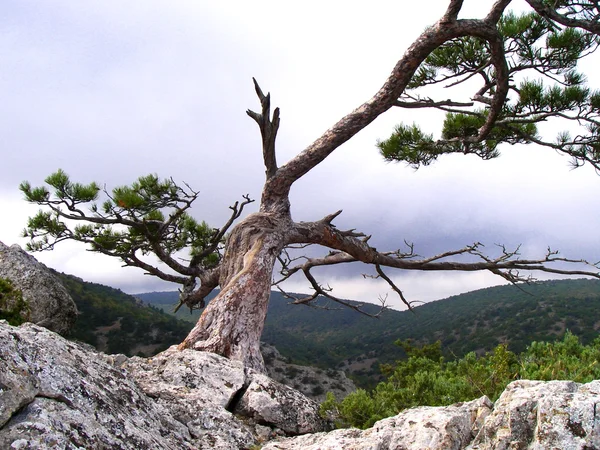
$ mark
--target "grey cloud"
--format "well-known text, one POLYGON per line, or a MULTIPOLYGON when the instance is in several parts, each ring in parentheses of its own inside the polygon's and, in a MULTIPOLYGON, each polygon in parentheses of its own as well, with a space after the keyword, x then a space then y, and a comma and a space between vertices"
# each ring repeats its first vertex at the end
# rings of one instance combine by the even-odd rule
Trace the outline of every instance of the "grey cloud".
MULTIPOLYGON (((246 3, 179 2, 167 5, 160 1, 98 2, 91 6, 69 1, 38 2, 7 2, 0 23, 0 50, 3 55, 0 118, 3 151, 0 206, 5 210, 18 200, 17 184, 25 178, 36 185, 57 168, 63 168, 77 181, 97 181, 111 187, 132 182, 139 174, 156 173, 186 182, 202 193, 193 214, 217 227, 228 218, 228 206, 248 192, 258 201, 264 173, 257 127, 245 114, 245 108, 258 108, 250 77, 256 76, 282 111, 278 159, 281 164, 307 145, 343 115, 374 94, 412 38, 444 10, 446 1, 434 1, 430 10, 411 15, 406 6, 383 2, 356 9, 344 3, 345 22, 335 17, 337 3, 319 5, 319 15, 313 19, 315 4, 309 2, 292 10, 275 2, 259 14, 246 3), (408 21, 402 34, 397 31, 398 18, 408 21)), ((492 249, 495 242, 543 251, 548 244, 571 256, 600 260, 600 244, 593 237, 598 225, 598 177, 586 168, 570 173, 565 158, 528 148, 508 148, 501 159, 484 163, 471 157, 449 157, 416 172, 404 166, 383 163, 374 146, 399 120, 416 121, 435 131, 436 116, 390 112, 352 139, 296 185, 291 193, 294 220, 316 220, 340 208, 345 210, 336 222, 340 228, 354 228, 373 235, 373 244, 380 249, 396 249, 405 239, 414 243, 419 254, 430 255, 480 241, 492 249)), ((93 278, 132 292, 158 288, 147 276, 87 270, 93 278)), ((14 243, 29 213, 21 209, 0 227, 0 241, 14 243)), ((54 255, 42 256, 59 268, 81 266, 66 263, 76 255, 57 249, 54 255)), ((350 267, 325 273, 329 277, 360 281, 361 268, 350 267)))

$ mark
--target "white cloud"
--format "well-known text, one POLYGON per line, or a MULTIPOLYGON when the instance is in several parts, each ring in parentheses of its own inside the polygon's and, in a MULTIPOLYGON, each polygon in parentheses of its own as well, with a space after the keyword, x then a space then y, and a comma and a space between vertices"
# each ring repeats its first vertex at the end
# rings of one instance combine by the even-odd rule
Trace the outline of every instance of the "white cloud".
MULTIPOLYGON (((147 173, 172 176, 202 192, 194 214, 216 226, 227 220, 228 206, 247 192, 258 200, 263 176, 258 129, 244 112, 258 107, 250 79, 254 75, 283 112, 277 150, 280 163, 296 154, 342 116, 373 95, 412 40, 444 11, 447 1, 432 1, 424 9, 421 4, 378 0, 366 3, 308 1, 296 4, 272 1, 246 2, 136 0, 125 3, 113 0, 83 2, 22 0, 5 2, 0 23, 3 70, 0 80, 3 105, 0 109, 4 152, 0 205, 6 213, 0 224, 0 238, 4 243, 23 242, 17 236, 34 210, 22 202, 16 186, 25 179, 39 185, 46 176, 61 166, 76 180, 106 182, 109 189, 147 173)), ((426 255, 482 240, 491 247, 495 242, 537 250, 552 244, 573 256, 598 257, 600 247, 593 238, 598 225, 598 178, 590 169, 568 171, 567 160, 546 149, 507 148, 500 160, 483 162, 474 157, 451 156, 417 172, 400 165, 383 163, 374 146, 376 139, 386 137, 398 121, 417 122, 430 132, 439 133, 439 118, 430 112, 388 112, 327 159, 292 189, 292 207, 295 220, 314 220, 343 207, 339 228, 357 228, 372 235, 378 248, 395 248, 406 238, 426 255)), ((74 246, 59 245, 54 252, 38 255, 51 266, 97 282, 103 281, 131 292, 155 289, 147 276, 74 246)), ((411 274, 401 276, 414 298, 431 299, 463 289, 495 282, 484 275, 436 274, 434 279, 411 274)), ((372 284, 333 273, 343 280, 345 296, 364 299, 373 297, 372 284)), ((483 14, 492 2, 466 1, 464 16, 483 14)), ((593 71, 589 80, 599 81, 593 71)))

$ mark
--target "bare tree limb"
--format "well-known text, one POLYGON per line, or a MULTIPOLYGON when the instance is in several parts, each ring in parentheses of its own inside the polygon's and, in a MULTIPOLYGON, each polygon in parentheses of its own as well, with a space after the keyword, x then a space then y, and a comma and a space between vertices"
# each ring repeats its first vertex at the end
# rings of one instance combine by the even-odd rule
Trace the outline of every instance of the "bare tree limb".
POLYGON ((263 157, 266 170, 267 179, 272 177, 276 173, 277 169, 275 146, 276 137, 280 122, 280 112, 279 108, 275 108, 272 120, 270 117, 270 94, 264 95, 257 81, 253 78, 256 92, 261 102, 262 108, 262 112, 259 114, 247 109, 247 114, 256 121, 259 126, 261 132, 263 149, 263 157))
POLYGON ((438 108, 442 106, 463 107, 469 107, 473 106, 474 102, 457 102, 450 99, 439 101, 435 101, 431 99, 427 99, 419 101, 409 102, 398 100, 394 102, 394 106, 405 108, 426 108, 431 107, 438 108))
POLYGON ((210 243, 212 244, 192 258, 190 265, 194 266, 198 264, 198 261, 216 251, 228 231, 236 220, 241 216, 245 206, 255 201, 250 198, 249 194, 241 196, 245 199, 241 203, 236 201, 233 206, 228 207, 232 212, 227 222, 219 229, 215 233, 210 243))
POLYGON ((407 307, 410 311, 414 311, 413 310, 412 302, 409 302, 405 297, 403 293, 383 271, 380 265, 375 265, 378 275, 388 283, 391 287, 399 296, 401 300, 407 307))
MULTIPOLYGON (((537 271, 565 275, 582 275, 600 278, 598 265, 580 259, 576 260, 558 256, 558 252, 550 251, 543 257, 536 259, 519 259, 518 249, 512 252, 503 251, 502 255, 495 259, 489 258, 480 251, 482 244, 476 243, 466 246, 461 249, 445 252, 431 257, 419 259, 411 257, 407 258, 400 251, 390 252, 381 252, 370 246, 365 242, 353 236, 343 234, 332 225, 321 221, 308 223, 304 222, 296 223, 294 227, 295 238, 303 241, 321 245, 339 251, 320 260, 319 265, 336 264, 342 262, 360 261, 364 263, 399 269, 427 271, 455 270, 466 271, 479 271, 486 270, 496 274, 500 271, 507 280, 512 279, 522 281, 515 271, 537 271), (591 267, 595 271, 576 269, 564 269, 547 265, 555 263, 579 264, 591 267), (480 261, 465 262, 447 259, 462 255, 468 255, 480 261)), ((310 264, 314 265, 318 262, 313 260, 310 264)))
POLYGON ((492 52, 492 59, 498 75, 498 87, 494 96, 494 111, 480 132, 480 140, 486 136, 492 123, 496 118, 508 91, 508 71, 503 55, 503 42, 495 25, 489 21, 473 20, 453 20, 454 12, 462 2, 452 1, 446 18, 426 30, 409 48, 393 69, 392 73, 378 92, 372 98, 344 117, 312 144, 277 170, 276 174, 266 182, 262 198, 261 211, 267 212, 273 208, 281 198, 287 195, 292 184, 322 161, 341 145, 394 105, 407 86, 416 70, 432 51, 447 41, 462 36, 474 36, 489 41, 492 52))
POLYGON ((200 278, 201 283, 199 288, 195 289, 196 285, 196 281, 195 277, 191 277, 183 285, 183 289, 179 290, 180 295, 178 304, 174 310, 175 314, 183 305, 189 306, 190 310, 195 309, 201 309, 205 307, 205 299, 219 284, 219 269, 215 268, 202 274, 200 278))
POLYGON ((309 282, 314 292, 310 295, 302 297, 298 297, 285 291, 279 286, 276 287, 283 293, 285 297, 293 300, 292 304, 300 304, 323 309, 329 309, 329 308, 316 305, 314 302, 321 296, 331 300, 336 303, 348 308, 352 309, 366 316, 374 318, 378 318, 387 308, 384 300, 380 300, 381 304, 381 307, 378 312, 374 314, 366 312, 363 308, 364 304, 360 303, 356 304, 350 302, 331 295, 332 288, 328 287, 326 288, 319 284, 312 274, 311 270, 313 266, 313 261, 309 259, 309 261, 302 266, 301 269, 304 275, 309 282))

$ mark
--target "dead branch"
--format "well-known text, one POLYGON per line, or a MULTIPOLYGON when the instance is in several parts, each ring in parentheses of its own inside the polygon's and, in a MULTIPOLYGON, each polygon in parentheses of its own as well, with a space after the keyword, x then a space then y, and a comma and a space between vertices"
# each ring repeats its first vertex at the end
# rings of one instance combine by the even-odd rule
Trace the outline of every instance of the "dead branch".
POLYGON ((246 205, 254 202, 254 200, 250 198, 249 194, 241 196, 244 200, 241 202, 237 201, 231 206, 229 208, 232 212, 227 222, 219 229, 217 229, 211 239, 210 245, 193 257, 190 263, 191 267, 197 266, 200 261, 204 258, 218 250, 219 247, 222 243, 223 239, 233 224, 241 215, 246 205))
POLYGON ((264 95, 257 81, 253 77, 256 93, 260 100, 262 108, 261 115, 248 109, 247 114, 256 121, 260 129, 262 138, 263 154, 263 158, 266 169, 266 174, 267 178, 271 178, 276 173, 277 169, 275 146, 276 137, 280 122, 280 112, 279 108, 275 108, 272 120, 270 117, 270 94, 264 95))
POLYGON ((388 308, 385 303, 385 301, 382 301, 381 307, 377 313, 373 314, 367 312, 363 309, 364 303, 354 304, 346 300, 341 299, 332 295, 331 292, 333 290, 330 286, 324 287, 320 285, 311 273, 312 261, 310 259, 301 269, 304 275, 309 282, 314 294, 303 297, 298 297, 288 293, 279 286, 276 287, 287 297, 285 298, 293 299, 293 304, 300 304, 323 309, 331 309, 326 307, 321 306, 314 303, 320 296, 331 300, 336 303, 348 308, 352 309, 363 315, 373 318, 377 318, 388 308))

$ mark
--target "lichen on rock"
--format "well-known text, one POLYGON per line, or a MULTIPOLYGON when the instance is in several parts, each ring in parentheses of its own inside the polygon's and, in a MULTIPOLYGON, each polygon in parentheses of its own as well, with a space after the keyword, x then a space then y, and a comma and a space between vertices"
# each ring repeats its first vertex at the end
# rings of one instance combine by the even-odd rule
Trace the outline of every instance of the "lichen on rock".
POLYGON ((128 358, 123 355, 106 355, 95 351, 88 346, 69 341, 46 329, 30 323, 17 327, 10 326, 6 321, 0 321, 0 448, 58 448, 181 449, 223 449, 248 448, 264 440, 286 433, 284 429, 292 429, 291 420, 299 420, 292 434, 323 431, 326 425, 319 417, 317 404, 300 393, 264 377, 244 368, 242 364, 214 354, 192 350, 178 351, 175 346, 152 358, 128 358), (267 405, 271 413, 267 418, 260 404, 260 395, 248 387, 267 386, 274 398, 287 400, 279 406, 267 405), (255 407, 246 412, 238 406, 244 398, 255 407), (258 420, 256 415, 262 413, 264 417, 258 420))
MULTIPOLYGON (((67 334, 77 317, 77 308, 73 300, 56 276, 54 276, 48 268, 23 250, 17 245, 8 246, 0 241, 0 278, 9 279, 14 288, 20 290, 23 299, 27 304, 29 311, 27 319, 32 322, 61 334, 67 334)), ((15 305, 7 305, 6 308, 11 308, 15 305)))

